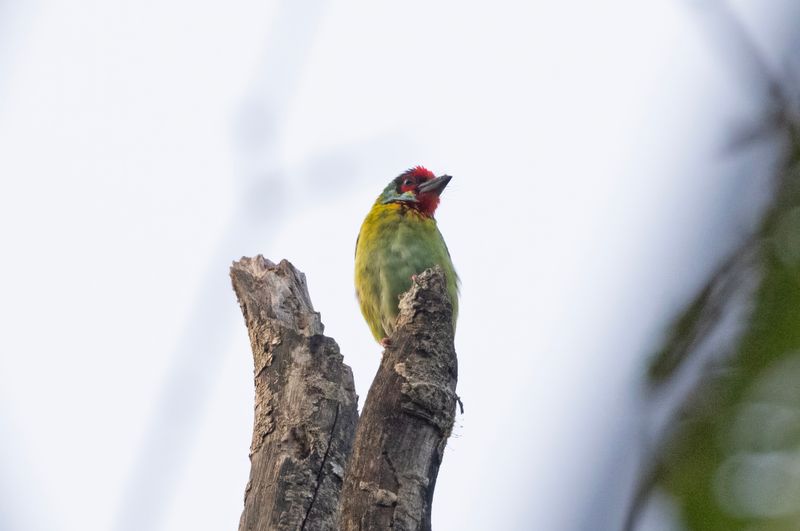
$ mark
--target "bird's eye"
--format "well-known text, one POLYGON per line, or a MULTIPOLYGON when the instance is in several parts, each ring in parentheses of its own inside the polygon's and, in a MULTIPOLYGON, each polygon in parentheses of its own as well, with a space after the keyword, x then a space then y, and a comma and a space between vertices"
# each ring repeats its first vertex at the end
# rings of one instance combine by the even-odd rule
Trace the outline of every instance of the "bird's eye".
POLYGON ((404 180, 403 185, 406 186, 411 186, 413 183, 414 182, 410 179, 408 178, 404 180))

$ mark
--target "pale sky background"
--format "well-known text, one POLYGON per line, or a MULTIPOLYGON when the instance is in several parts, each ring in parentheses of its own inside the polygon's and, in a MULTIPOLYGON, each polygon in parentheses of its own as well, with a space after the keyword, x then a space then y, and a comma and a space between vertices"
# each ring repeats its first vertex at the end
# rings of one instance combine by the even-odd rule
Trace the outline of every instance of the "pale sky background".
MULTIPOLYGON (((664 327, 713 266, 750 229, 769 174, 770 149, 745 158, 725 150, 729 135, 758 119, 758 92, 742 80, 733 57, 715 42, 704 1, 433 2, 123 1, 0 1, 0 242, 0 323, 0 530, 235 530, 242 507, 252 423, 252 365, 247 335, 226 271, 233 258, 260 253, 275 261, 285 257, 306 273, 313 302, 354 372, 358 394, 364 399, 381 355, 359 313, 352 283, 353 250, 358 227, 374 199, 390 179, 416 163, 454 176, 436 215, 463 283, 457 342, 460 367, 458 391, 464 402, 437 481, 433 520, 435 530, 614 529, 636 460, 634 439, 638 431, 637 384, 643 363, 664 327)), ((768 58, 782 57, 798 11, 789 0, 734 1, 734 9, 768 58)))

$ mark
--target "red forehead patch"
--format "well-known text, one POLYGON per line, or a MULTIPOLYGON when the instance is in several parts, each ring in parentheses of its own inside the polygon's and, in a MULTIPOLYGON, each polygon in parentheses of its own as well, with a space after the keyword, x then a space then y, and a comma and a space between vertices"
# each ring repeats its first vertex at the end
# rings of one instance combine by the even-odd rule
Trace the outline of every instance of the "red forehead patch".
POLYGON ((435 174, 429 170, 422 166, 417 166, 412 168, 406 172, 409 175, 425 178, 423 179, 428 180, 435 178, 435 174))

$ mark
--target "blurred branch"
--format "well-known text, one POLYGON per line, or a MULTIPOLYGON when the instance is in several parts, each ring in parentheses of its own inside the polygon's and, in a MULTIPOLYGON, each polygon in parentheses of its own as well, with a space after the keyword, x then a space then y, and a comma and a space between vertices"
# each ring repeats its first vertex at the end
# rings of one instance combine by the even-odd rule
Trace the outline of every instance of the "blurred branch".
POLYGON ((650 380, 655 386, 669 381, 681 367, 686 358, 700 347, 702 342, 707 339, 722 320, 731 300, 735 300, 737 291, 750 288, 753 277, 758 275, 757 267, 758 259, 756 242, 752 238, 739 248, 711 277, 709 281, 676 321, 668 335, 663 348, 654 358, 649 370, 650 380))
POLYGON ((708 0, 699 4, 705 12, 707 26, 713 30, 709 35, 713 36, 712 44, 728 56, 736 58, 733 64, 738 71, 740 82, 752 84, 764 93, 765 113, 763 119, 751 129, 740 132, 732 143, 732 148, 741 148, 752 142, 798 123, 797 99, 794 95, 795 88, 790 71, 777 72, 769 66, 765 58, 737 15, 733 11, 728 2, 721 0, 708 0))
POLYGON ((731 147, 742 149, 755 140, 785 138, 781 162, 773 175, 774 193, 754 232, 718 270, 711 274, 705 286, 676 321, 650 367, 649 380, 653 410, 649 417, 655 446, 646 459, 626 517, 625 530, 635 529, 646 504, 657 489, 674 501, 680 523, 670 524, 684 529, 761 529, 760 524, 795 529, 799 522, 790 510, 784 514, 775 509, 777 497, 748 495, 752 492, 792 491, 800 486, 793 478, 768 475, 767 469, 761 469, 756 480, 754 464, 800 450, 800 441, 781 415, 800 410, 800 401, 774 385, 776 372, 790 375, 800 344, 797 325, 800 291, 796 279, 800 271, 800 244, 796 238, 800 208, 800 173, 798 169, 797 116, 790 75, 778 76, 772 71, 740 21, 724 2, 709 2, 705 4, 718 44, 734 57, 743 81, 763 88, 763 117, 758 125, 736 138, 731 147), (763 439, 765 426, 773 430, 770 441, 763 439))
POLYGON ((229 294, 221 273, 226 260, 253 246, 255 241, 264 246, 264 234, 276 234, 285 214, 280 206, 287 203, 285 195, 286 169, 280 167, 279 145, 287 122, 287 112, 297 91, 293 90, 303 75, 319 22, 324 16, 325 0, 316 0, 301 3, 281 0, 265 29, 266 39, 264 53, 256 68, 251 94, 242 105, 240 116, 254 115, 254 119, 241 118, 237 126, 235 144, 240 148, 236 173, 240 192, 234 214, 208 261, 209 266, 198 288, 192 312, 186 317, 186 325, 175 349, 171 354, 172 361, 144 435, 144 440, 132 466, 112 528, 116 531, 158 530, 162 528, 165 514, 202 414, 233 328, 233 314, 224 311, 229 294), (270 199, 271 208, 263 208, 264 202, 251 200, 262 195, 270 199), (268 186, 268 194, 261 193, 268 186))

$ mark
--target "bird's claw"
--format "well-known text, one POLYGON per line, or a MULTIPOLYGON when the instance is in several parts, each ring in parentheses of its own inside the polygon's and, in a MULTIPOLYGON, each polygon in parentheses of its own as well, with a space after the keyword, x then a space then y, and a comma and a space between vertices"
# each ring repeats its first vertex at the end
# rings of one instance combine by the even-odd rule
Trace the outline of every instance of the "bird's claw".
POLYGON ((380 340, 380 342, 381 346, 385 348, 391 346, 391 340, 387 337, 385 337, 380 340))

